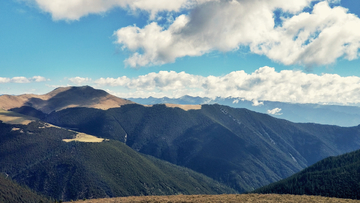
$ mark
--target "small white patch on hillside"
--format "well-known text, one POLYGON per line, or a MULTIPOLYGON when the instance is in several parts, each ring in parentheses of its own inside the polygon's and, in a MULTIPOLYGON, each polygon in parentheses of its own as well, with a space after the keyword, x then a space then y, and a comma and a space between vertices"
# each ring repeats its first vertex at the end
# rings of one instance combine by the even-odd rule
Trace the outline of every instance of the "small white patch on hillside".
POLYGON ((297 161, 290 152, 289 154, 294 161, 297 162, 297 161))
POLYGON ((75 138, 71 139, 63 139, 64 142, 70 142, 74 141, 83 142, 101 142, 105 140, 106 139, 96 137, 96 136, 89 135, 84 133, 78 133, 75 138))

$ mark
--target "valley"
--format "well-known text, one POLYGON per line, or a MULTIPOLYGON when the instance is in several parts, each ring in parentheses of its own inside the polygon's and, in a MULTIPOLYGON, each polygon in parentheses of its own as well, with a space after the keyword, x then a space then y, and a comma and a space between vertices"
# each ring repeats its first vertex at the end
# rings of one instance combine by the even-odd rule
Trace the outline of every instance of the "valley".
MULTIPOLYGON (((193 194, 226 194, 246 193, 289 177, 326 158, 352 152, 360 149, 360 126, 346 127, 308 123, 295 123, 246 109, 216 104, 196 105, 164 104, 142 105, 126 100, 122 100, 99 90, 87 86, 83 87, 59 88, 49 93, 46 99, 39 100, 28 98, 29 102, 22 106, 14 106, 2 102, 2 106, 15 107, 0 111, 0 171, 19 183, 26 185, 36 192, 57 200, 70 200, 125 196, 193 194), (119 101, 111 106, 103 107, 114 101, 119 101), (106 98, 112 98, 109 103, 106 98), (96 105, 100 100, 102 105, 96 105)), ((346 195, 342 198, 359 198, 346 195)))

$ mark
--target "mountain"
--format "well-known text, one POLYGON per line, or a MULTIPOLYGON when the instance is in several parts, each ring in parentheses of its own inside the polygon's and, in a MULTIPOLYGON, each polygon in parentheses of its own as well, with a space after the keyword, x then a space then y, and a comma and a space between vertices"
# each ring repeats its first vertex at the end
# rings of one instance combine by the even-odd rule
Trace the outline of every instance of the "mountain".
POLYGON ((8 174, 4 174, 4 176, 0 175, 0 202, 5 203, 28 203, 41 202, 45 203, 46 202, 50 202, 50 200, 42 196, 37 194, 33 191, 26 187, 20 185, 16 183, 11 180, 6 176, 8 174))
POLYGON ((250 191, 254 189, 285 178, 327 157, 341 154, 360 149, 360 126, 352 127, 344 127, 306 123, 294 123, 245 109, 232 108, 228 106, 216 105, 204 105, 191 108, 177 108, 182 106, 161 105, 145 106, 134 104, 130 104, 106 110, 86 108, 70 108, 51 113, 43 120, 56 125, 110 139, 118 140, 125 143, 135 150, 199 172, 231 187, 240 192, 250 191))
POLYGON ((42 95, 38 95, 28 94, 16 96, 8 95, 4 95, 0 96, 0 109, 8 110, 14 108, 19 108, 25 106, 32 107, 45 113, 49 113, 55 111, 71 107, 87 107, 103 109, 107 109, 133 103, 133 102, 113 96, 102 90, 98 90, 93 88, 89 86, 83 86, 81 87, 61 87, 54 90, 46 94, 42 95))
POLYGON ((330 157, 323 160, 290 177, 275 183, 269 185, 254 191, 254 193, 269 193, 307 195, 318 195, 322 196, 343 198, 360 199, 360 150, 335 157, 330 157))
POLYGON ((100 138, 87 134, 61 128, 27 116, 22 116, 17 113, 1 110, 0 115, 0 172, 6 174, 18 183, 26 185, 33 190, 57 200, 70 200, 106 197, 145 195, 197 194, 211 194, 234 193, 235 191, 201 174, 137 152, 119 141, 100 138))
POLYGON ((152 97, 146 98, 127 98, 130 100, 140 104, 147 105, 170 103, 177 104, 216 104, 225 105, 236 108, 246 108, 250 110, 271 115, 275 117, 288 120, 294 122, 311 123, 315 123, 332 125, 345 126, 349 127, 359 125, 360 123, 360 107, 358 106, 323 105, 319 104, 304 104, 290 103, 266 101, 248 101, 241 98, 234 98, 230 97, 226 98, 222 98, 218 97, 214 99, 188 96, 184 96, 179 98, 156 98, 152 97))

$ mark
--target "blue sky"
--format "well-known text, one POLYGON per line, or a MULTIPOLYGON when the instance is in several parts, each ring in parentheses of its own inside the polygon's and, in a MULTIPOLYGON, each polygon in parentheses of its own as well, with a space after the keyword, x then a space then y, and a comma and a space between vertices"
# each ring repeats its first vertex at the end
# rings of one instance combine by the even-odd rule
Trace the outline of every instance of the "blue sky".
POLYGON ((216 0, 110 0, 80 0, 75 2, 58 0, 8 0, 0 3, 0 94, 20 94, 27 93, 44 94, 59 86, 76 85, 90 85, 107 91, 121 97, 139 97, 158 96, 179 97, 183 95, 202 96, 240 97, 249 100, 267 100, 306 103, 330 103, 355 104, 360 102, 360 18, 360 4, 359 0, 325 1, 297 0, 261 0, 257 1, 243 0, 234 1, 216 0))

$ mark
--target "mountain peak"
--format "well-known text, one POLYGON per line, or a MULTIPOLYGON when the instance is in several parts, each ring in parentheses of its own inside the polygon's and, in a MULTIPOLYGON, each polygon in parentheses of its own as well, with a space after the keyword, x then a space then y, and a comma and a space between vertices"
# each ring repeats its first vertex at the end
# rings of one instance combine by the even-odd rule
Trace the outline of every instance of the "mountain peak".
POLYGON ((110 94, 103 90, 95 89, 89 86, 81 86, 77 87, 73 86, 67 87, 59 87, 48 93, 43 95, 24 95, 14 96, 4 95, 0 96, 0 108, 7 110, 13 108, 18 108, 24 106, 29 106, 41 111, 47 113, 73 107, 85 107, 103 109, 107 109, 121 106, 127 104, 131 104, 135 102, 124 99, 119 98, 110 94))

